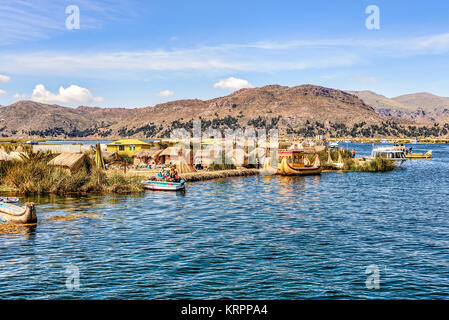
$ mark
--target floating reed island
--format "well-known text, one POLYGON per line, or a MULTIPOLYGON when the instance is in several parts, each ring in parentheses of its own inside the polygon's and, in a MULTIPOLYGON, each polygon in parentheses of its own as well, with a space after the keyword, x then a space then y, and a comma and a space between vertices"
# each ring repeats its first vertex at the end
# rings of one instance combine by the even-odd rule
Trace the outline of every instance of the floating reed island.
POLYGON ((182 179, 188 182, 195 181, 201 181, 205 180, 225 178, 234 177, 239 177, 256 175, 260 173, 260 170, 254 169, 248 168, 250 169, 231 169, 227 170, 209 171, 200 171, 188 173, 184 173, 179 175, 182 179))
MULTIPOLYGON (((250 156, 265 154, 270 157, 270 150, 259 147, 249 153, 246 147, 234 150, 231 155, 226 155, 223 148, 222 163, 227 156, 232 159, 232 164, 216 164, 216 147, 211 148, 206 145, 194 155, 192 149, 182 150, 173 146, 158 150, 144 142, 135 139, 129 140, 125 139, 109 144, 115 148, 108 151, 97 144, 96 148, 88 146, 80 152, 61 152, 61 148, 51 148, 47 145, 15 146, 5 150, 0 149, 0 191, 13 191, 17 194, 44 194, 97 193, 135 193, 144 191, 144 186, 140 181, 157 175, 158 169, 161 165, 175 164, 180 178, 188 182, 222 178, 256 175, 261 172, 249 160, 250 156), (194 169, 189 163, 196 163, 197 158, 201 159, 201 170, 194 169)), ((353 158, 351 152, 345 149, 332 150, 323 145, 317 146, 302 146, 302 163, 319 165, 321 172, 341 170, 350 171, 384 172, 394 169, 394 164, 390 160, 379 158, 353 158)), ((295 143, 289 142, 285 147, 294 147, 295 143)), ((259 164, 261 168, 264 162, 261 158, 259 164)))

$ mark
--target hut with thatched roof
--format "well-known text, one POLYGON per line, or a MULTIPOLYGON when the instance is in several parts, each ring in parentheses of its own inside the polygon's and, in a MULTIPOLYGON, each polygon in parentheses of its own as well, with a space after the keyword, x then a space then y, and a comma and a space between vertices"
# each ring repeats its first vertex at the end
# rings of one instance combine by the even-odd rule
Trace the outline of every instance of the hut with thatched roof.
POLYGON ((120 159, 119 155, 115 152, 103 150, 100 152, 102 152, 103 158, 106 163, 110 163, 112 162, 119 161, 120 159))
POLYGON ((14 159, 9 155, 4 151, 4 150, 0 148, 0 161, 11 161, 14 159))
POLYGON ((233 164, 237 167, 242 167, 250 165, 255 165, 257 161, 256 159, 259 159, 259 164, 263 164, 264 161, 267 155, 266 154, 266 149, 261 147, 258 147, 253 149, 249 152, 245 152, 245 148, 237 148, 233 150, 232 159, 233 164))
POLYGON ((11 160, 23 161, 23 157, 24 158, 28 156, 23 152, 13 151, 8 155, 13 159, 11 160))
POLYGON ((80 169, 83 164, 85 160, 85 155, 82 153, 62 153, 47 163, 49 164, 49 165, 61 167, 71 173, 75 172, 79 169, 80 169))
POLYGON ((207 148, 202 150, 198 150, 195 154, 194 159, 194 164, 200 164, 205 167, 208 167, 214 163, 221 163, 222 159, 220 158, 219 157, 219 153, 217 149, 213 148, 207 148))
POLYGON ((166 164, 174 164, 180 161, 183 161, 187 163, 192 163, 193 159, 192 153, 190 149, 186 149, 178 147, 169 147, 165 149, 159 154, 159 159, 160 159, 159 163, 166 164))
POLYGON ((157 164, 159 163, 159 156, 162 152, 162 150, 158 149, 142 149, 138 151, 132 156, 134 160, 134 165, 138 165, 142 163, 146 163, 157 164))

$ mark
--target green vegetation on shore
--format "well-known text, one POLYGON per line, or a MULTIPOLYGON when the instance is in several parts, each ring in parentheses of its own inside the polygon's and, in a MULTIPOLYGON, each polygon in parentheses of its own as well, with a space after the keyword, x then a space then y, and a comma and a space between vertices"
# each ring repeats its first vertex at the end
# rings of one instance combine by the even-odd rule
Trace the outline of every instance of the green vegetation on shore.
POLYGON ((395 169, 395 163, 391 160, 378 157, 368 161, 355 161, 352 159, 345 159, 344 162, 343 170, 348 170, 358 172, 384 172, 391 171, 395 169))

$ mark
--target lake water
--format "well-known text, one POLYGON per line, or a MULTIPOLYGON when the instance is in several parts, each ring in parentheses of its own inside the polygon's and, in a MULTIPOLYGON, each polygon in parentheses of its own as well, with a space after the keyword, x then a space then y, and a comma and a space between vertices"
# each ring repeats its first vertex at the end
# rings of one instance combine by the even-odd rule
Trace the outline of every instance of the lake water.
MULTIPOLYGON (((148 192, 138 195, 114 195, 73 198, 55 196, 25 199, 36 201, 40 223, 27 234, 0 235, 0 299, 30 298, 41 299, 169 299, 192 298, 277 299, 430 298, 449 299, 449 145, 415 145, 415 151, 433 149, 433 159, 408 161, 401 169, 386 173, 324 173, 320 176, 292 177, 256 176, 190 183, 185 193, 148 192), (62 222, 47 221, 48 217, 74 213, 101 215, 62 222), (377 275, 379 279, 379 289, 367 289, 366 279, 377 275), (71 281, 79 272, 79 288, 71 281)), ((369 153, 372 145, 348 144, 360 155, 369 153)))

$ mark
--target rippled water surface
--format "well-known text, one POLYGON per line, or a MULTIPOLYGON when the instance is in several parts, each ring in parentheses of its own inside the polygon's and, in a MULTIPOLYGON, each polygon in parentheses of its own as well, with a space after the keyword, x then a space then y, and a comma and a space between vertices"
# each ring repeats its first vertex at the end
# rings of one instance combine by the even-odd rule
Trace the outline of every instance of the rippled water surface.
MULTIPOLYGON (((47 299, 101 299, 116 298, 129 299, 228 298, 241 299, 265 298, 269 299, 334 298, 449 298, 449 146, 417 145, 414 149, 434 149, 434 159, 408 161, 401 169, 386 173, 326 173, 313 177, 283 177, 259 176, 190 183, 185 193, 148 192, 138 195, 91 196, 78 198, 48 197, 25 199, 36 202, 40 223, 27 233, 0 235, 0 299, 28 298, 47 299), (371 264, 379 269, 380 289, 367 289, 365 281, 370 274, 364 273, 371 264), (71 221, 51 222, 48 217, 72 213, 97 214, 101 217, 86 217, 71 221), (65 284, 75 267, 79 270, 79 290, 69 290, 65 284)), ((353 144, 359 155, 369 153, 371 145, 353 144)))

